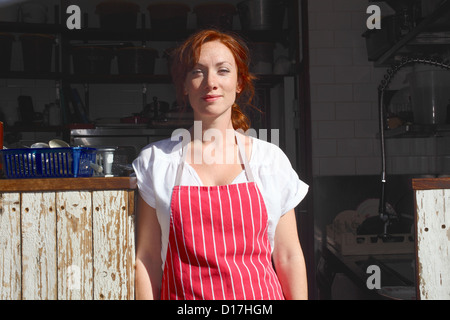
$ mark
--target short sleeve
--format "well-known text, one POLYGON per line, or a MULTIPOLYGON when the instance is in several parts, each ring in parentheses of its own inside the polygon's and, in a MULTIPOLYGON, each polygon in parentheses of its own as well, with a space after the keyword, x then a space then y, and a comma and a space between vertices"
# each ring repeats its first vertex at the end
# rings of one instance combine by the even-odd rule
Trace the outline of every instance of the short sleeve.
POLYGON ((136 176, 138 189, 140 195, 148 205, 154 208, 156 207, 156 201, 154 183, 153 167, 154 157, 154 151, 150 146, 149 148, 143 149, 137 158, 132 163, 134 171, 136 176))
POLYGON ((277 160, 276 167, 278 172, 276 176, 277 176, 277 185, 281 191, 280 195, 281 207, 281 214, 283 215, 292 209, 294 209, 304 198, 308 192, 309 186, 300 179, 297 173, 293 168, 291 163, 288 158, 282 150, 278 148, 277 160))

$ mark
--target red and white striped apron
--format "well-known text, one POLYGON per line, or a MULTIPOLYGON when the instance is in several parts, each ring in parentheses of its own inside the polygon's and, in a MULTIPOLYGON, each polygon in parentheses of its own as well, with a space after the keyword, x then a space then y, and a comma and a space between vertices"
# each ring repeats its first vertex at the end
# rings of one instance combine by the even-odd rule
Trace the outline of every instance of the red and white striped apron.
POLYGON ((183 156, 172 195, 169 240, 162 280, 161 299, 180 299, 184 300, 199 299, 217 299, 221 300, 242 299, 284 299, 281 287, 271 261, 271 248, 268 237, 268 216, 262 196, 254 180, 239 138, 236 134, 240 155, 244 162, 245 171, 249 182, 219 186, 179 186, 187 146, 183 150, 183 156))

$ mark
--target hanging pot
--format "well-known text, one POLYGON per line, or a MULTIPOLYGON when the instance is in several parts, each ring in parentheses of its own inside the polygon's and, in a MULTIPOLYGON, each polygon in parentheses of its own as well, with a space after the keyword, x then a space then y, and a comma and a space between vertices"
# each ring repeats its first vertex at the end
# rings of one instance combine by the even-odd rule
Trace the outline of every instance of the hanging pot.
POLYGON ((100 27, 107 30, 113 30, 118 31, 126 29, 131 30, 136 29, 137 17, 140 10, 140 6, 132 2, 114 0, 110 0, 99 3, 96 7, 95 13, 99 16, 100 27))
POLYGON ((283 26, 285 11, 285 6, 282 0, 245 0, 237 4, 240 22, 243 30, 281 30, 283 26))
POLYGON ((206 28, 210 27, 222 29, 227 30, 231 30, 233 23, 233 17, 236 13, 236 7, 230 4, 226 3, 203 3, 205 4, 200 4, 194 7, 193 11, 194 11, 197 17, 197 28, 206 28))
POLYGON ((187 15, 191 8, 187 5, 182 3, 176 3, 172 2, 170 3, 160 3, 150 4, 147 8, 149 12, 151 28, 155 30, 165 31, 170 30, 186 30, 187 26, 187 15))

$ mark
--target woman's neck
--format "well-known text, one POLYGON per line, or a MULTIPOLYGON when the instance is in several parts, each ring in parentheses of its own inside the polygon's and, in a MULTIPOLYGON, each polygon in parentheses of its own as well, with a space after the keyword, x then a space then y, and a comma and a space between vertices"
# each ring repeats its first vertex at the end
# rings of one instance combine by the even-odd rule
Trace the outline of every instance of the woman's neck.
POLYGON ((220 121, 219 119, 209 120, 195 120, 194 125, 190 130, 192 141, 202 142, 203 145, 208 145, 212 143, 225 142, 225 145, 230 144, 234 144, 235 139, 234 136, 234 130, 232 122, 229 117, 227 121, 220 121))

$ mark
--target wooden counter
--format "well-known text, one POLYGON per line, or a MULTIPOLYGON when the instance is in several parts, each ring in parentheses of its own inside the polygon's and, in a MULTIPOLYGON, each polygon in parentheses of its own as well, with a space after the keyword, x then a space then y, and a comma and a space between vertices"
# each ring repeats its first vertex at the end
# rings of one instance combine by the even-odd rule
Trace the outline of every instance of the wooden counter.
POLYGON ((0 180, 0 299, 134 299, 135 232, 134 225, 136 180, 126 177, 92 178, 36 179, 0 180))
POLYGON ((416 218, 416 272, 418 280, 417 295, 420 299, 435 299, 446 300, 450 299, 450 271, 449 267, 450 263, 450 178, 438 178, 434 179, 414 179, 412 182, 415 196, 416 218))

